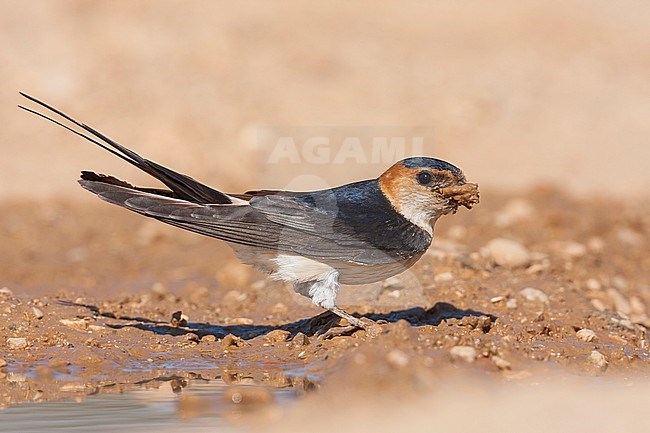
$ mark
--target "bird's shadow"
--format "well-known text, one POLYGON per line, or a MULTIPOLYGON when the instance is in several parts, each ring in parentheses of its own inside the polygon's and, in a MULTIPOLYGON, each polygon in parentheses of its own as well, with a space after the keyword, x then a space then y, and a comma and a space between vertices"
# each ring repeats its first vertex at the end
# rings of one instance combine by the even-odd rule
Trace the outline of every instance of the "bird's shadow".
MULTIPOLYGON (((111 318, 126 322, 104 325, 114 329, 119 329, 131 327, 163 335, 179 336, 191 333, 195 334, 200 338, 207 335, 212 335, 219 339, 231 334, 244 340, 250 339, 265 335, 274 330, 283 330, 289 332, 292 337, 301 332, 307 336, 312 336, 337 323, 339 318, 331 312, 327 311, 311 318, 306 318, 276 326, 268 325, 223 325, 195 322, 189 322, 180 326, 164 323, 141 317, 132 317, 104 311, 93 305, 60 300, 60 303, 69 306, 83 307, 89 310, 96 316, 111 318)), ((496 320, 496 316, 471 309, 460 309, 449 303, 443 302, 438 302, 430 308, 417 307, 399 310, 384 314, 378 314, 354 315, 358 317, 366 317, 376 322, 383 323, 392 323, 403 319, 413 326, 438 325, 445 319, 459 319, 472 316, 488 316, 491 322, 496 320)))

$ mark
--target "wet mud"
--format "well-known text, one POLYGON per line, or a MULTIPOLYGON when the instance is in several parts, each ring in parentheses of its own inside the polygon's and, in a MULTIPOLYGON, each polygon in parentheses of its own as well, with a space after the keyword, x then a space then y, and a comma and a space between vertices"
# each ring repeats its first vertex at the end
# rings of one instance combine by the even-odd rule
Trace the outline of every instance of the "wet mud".
POLYGON ((354 330, 336 336, 325 332, 346 322, 303 301, 288 288, 237 262, 227 246, 218 241, 183 232, 99 203, 91 206, 59 202, 4 202, 0 211, 0 276, 0 406, 7 407, 23 403, 89 397, 99 393, 121 393, 134 389, 169 387, 181 389, 189 381, 222 381, 235 388, 250 382, 260 386, 238 396, 264 407, 275 404, 272 389, 292 388, 297 394, 325 398, 335 389, 370 396, 390 389, 415 396, 449 374, 512 381, 556 375, 613 378, 647 377, 650 370, 648 307, 650 303, 647 202, 628 204, 596 199, 579 200, 542 187, 517 198, 486 192, 479 207, 439 221, 433 247, 411 271, 375 285, 344 287, 339 301, 348 311, 378 323, 371 331, 354 330))

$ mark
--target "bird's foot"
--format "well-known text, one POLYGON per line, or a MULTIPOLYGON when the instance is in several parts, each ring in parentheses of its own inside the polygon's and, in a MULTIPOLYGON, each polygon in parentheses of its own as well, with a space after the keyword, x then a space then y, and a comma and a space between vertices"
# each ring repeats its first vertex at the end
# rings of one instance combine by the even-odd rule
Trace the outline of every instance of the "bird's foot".
POLYGON ((339 326, 329 327, 324 333, 317 332, 318 338, 321 339, 326 339, 350 334, 359 329, 363 329, 368 333, 375 334, 378 326, 375 322, 367 318, 362 319, 355 317, 335 306, 328 310, 347 321, 351 325, 345 326, 339 326))

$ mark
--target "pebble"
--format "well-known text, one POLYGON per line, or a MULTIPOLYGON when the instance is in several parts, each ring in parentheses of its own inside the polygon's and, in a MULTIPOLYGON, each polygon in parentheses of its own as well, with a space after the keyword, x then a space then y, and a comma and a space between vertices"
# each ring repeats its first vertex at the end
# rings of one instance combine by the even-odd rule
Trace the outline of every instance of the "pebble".
POLYGON ((504 359, 498 356, 494 356, 491 358, 493 363, 501 370, 509 370, 511 367, 511 363, 504 359))
POLYGON ((291 346, 296 347, 305 346, 309 344, 309 340, 307 336, 303 333, 299 332, 292 338, 291 342, 291 346))
POLYGON ((512 267, 527 266, 530 261, 530 255, 526 248, 520 243, 513 240, 502 238, 497 238, 488 242, 485 248, 490 258, 499 266, 512 267))
POLYGON ((170 320, 170 325, 174 327, 183 327, 187 326, 189 318, 188 316, 182 313, 182 311, 177 311, 172 314, 172 316, 170 320))
POLYGON ((264 340, 266 341, 275 343, 280 342, 286 342, 289 338, 290 334, 287 330, 276 329, 269 332, 264 336, 264 340))
POLYGON ((393 349, 388 353, 387 358, 388 363, 397 368, 402 368, 406 366, 410 361, 408 355, 402 351, 398 349, 393 349))
POLYGON ((598 311, 602 312, 606 310, 606 307, 603 302, 599 299, 592 299, 591 301, 591 305, 598 311))
POLYGON ((13 293, 7 286, 0 288, 0 295, 8 297, 13 296, 13 293))
POLYGON ((476 349, 471 346, 455 346, 450 349, 450 354, 453 359, 459 359, 469 363, 471 363, 475 361, 478 355, 476 349))
POLYGON ((200 340, 199 336, 195 333, 193 333, 189 332, 191 333, 187 333, 182 337, 186 340, 192 342, 198 343, 200 340))
POLYGON ((628 315, 632 312, 632 309, 630 303, 618 290, 611 288, 606 291, 608 296, 613 303, 616 311, 628 315))
POLYGON ((576 335, 579 340, 585 342, 594 342, 598 341, 598 338, 596 334, 593 330, 584 328, 578 331, 577 331, 576 335))
POLYGON ((571 259, 583 257, 587 252, 587 247, 580 243, 573 241, 565 241, 563 242, 558 242, 555 246, 555 248, 559 254, 563 256, 564 258, 571 259))
POLYGON ((505 299, 504 296, 495 296, 497 297, 492 297, 490 300, 491 303, 495 303, 503 301, 505 299))
POLYGON ((606 370, 608 366, 608 362, 605 356, 601 353, 595 350, 591 352, 591 353, 587 359, 589 363, 595 367, 597 371, 602 372, 606 370))
POLYGON ((234 334, 228 334, 222 339, 221 344, 222 348, 226 349, 232 347, 239 347, 250 346, 250 344, 245 341, 241 338, 233 335, 234 334))
POLYGON ((397 277, 393 276, 388 278, 384 281, 382 285, 384 289, 391 289, 398 290, 404 287, 401 280, 397 277))
POLYGON ((439 283, 442 282, 448 282, 453 280, 454 278, 453 274, 450 272, 443 272, 434 276, 434 281, 439 283))
POLYGON ((519 292, 523 297, 529 301, 538 301, 547 304, 549 303, 549 299, 547 295, 541 290, 530 287, 523 289, 519 292))
POLYGON ((60 319, 59 322, 63 325, 76 330, 87 330, 89 324, 86 320, 82 319, 60 319))
POLYGON ((546 270, 550 267, 550 264, 546 261, 547 262, 539 263, 535 263, 531 265, 525 270, 526 274, 533 275, 538 274, 546 270))
POLYGON ((41 319, 45 316, 44 315, 42 311, 38 308, 36 307, 32 307, 33 313, 35 318, 40 320, 41 319))
POLYGON ((518 303, 516 299, 514 298, 510 298, 506 303, 506 308, 511 309, 515 309, 518 307, 518 303))
POLYGON ((616 235, 619 241, 628 245, 633 246, 637 246, 641 245, 644 241, 644 236, 632 229, 628 227, 619 227, 616 231, 616 235))
POLYGON ((2 368, 8 365, 7 364, 7 363, 5 359, 1 358, 0 359, 0 368, 2 368))
POLYGON ((596 279, 594 278, 590 278, 585 282, 585 287, 589 290, 600 290, 602 287, 601 283, 596 279))
POLYGON ((211 334, 207 334, 207 335, 202 336, 200 341, 203 343, 212 343, 216 341, 216 336, 211 334))
POLYGON ((587 241, 587 246, 590 251, 594 253, 598 253, 603 251, 606 245, 603 239, 599 237, 592 237, 587 241))
POLYGON ((27 347, 28 343, 27 344, 27 339, 22 337, 15 337, 11 338, 7 338, 6 343, 7 341, 7 347, 10 349, 23 349, 27 347))
POLYGON ((386 295, 391 298, 395 299, 399 299, 401 295, 401 294, 400 290, 391 290, 393 291, 389 291, 386 295))

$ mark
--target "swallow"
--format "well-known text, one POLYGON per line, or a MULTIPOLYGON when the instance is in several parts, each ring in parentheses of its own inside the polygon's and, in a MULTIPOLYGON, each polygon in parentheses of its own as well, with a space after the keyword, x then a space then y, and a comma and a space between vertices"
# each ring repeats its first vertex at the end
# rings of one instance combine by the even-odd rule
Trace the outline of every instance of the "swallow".
POLYGON ((479 201, 478 184, 468 183, 461 169, 445 161, 429 157, 413 157, 398 161, 377 178, 355 182, 329 189, 305 192, 274 190, 259 190, 236 194, 224 193, 143 157, 91 127, 74 119, 61 111, 21 91, 22 96, 54 114, 47 115, 21 105, 19 107, 56 124, 104 149, 160 181, 167 188, 152 188, 135 186, 111 176, 90 171, 81 171, 80 185, 103 200, 167 224, 224 241, 230 245, 240 260, 268 274, 273 278, 291 283, 296 292, 311 299, 313 303, 347 320, 352 327, 366 329, 369 324, 339 308, 336 303, 340 284, 355 285, 376 282, 403 272, 419 260, 432 243, 434 226, 441 216, 456 212, 460 205, 470 209, 479 201))

